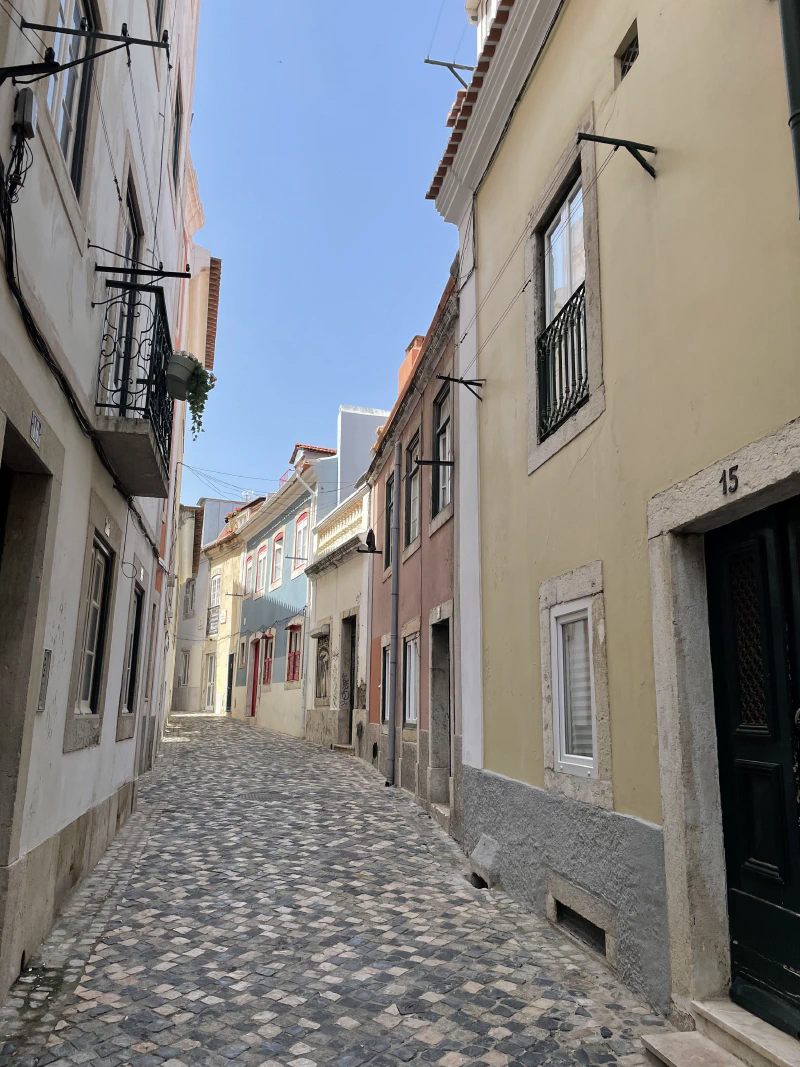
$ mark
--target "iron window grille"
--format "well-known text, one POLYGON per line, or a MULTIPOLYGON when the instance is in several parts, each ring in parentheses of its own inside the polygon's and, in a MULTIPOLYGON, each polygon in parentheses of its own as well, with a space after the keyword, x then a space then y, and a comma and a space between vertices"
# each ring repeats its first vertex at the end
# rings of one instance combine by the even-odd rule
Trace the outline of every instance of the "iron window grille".
POLYGON ((620 80, 624 79, 630 70, 639 55, 639 48, 638 33, 637 33, 619 56, 620 70, 620 80))
POLYGON ((106 286, 115 294, 107 301, 100 357, 96 406, 104 414, 126 418, 149 419, 164 468, 168 469, 172 437, 173 403, 167 391, 166 373, 172 350, 167 311, 162 287, 110 280, 106 286))
POLYGON ((582 283, 537 340, 539 441, 543 440, 552 433, 588 399, 589 393, 585 299, 585 284, 582 283))

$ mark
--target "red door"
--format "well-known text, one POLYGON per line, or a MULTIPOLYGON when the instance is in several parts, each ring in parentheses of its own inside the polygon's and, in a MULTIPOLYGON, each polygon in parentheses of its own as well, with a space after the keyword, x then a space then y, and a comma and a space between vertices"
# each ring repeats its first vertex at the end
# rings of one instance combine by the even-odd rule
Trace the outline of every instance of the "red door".
POLYGON ((260 654, 260 641, 255 641, 253 644, 252 665, 253 665, 252 674, 251 717, 255 717, 257 704, 259 676, 260 654))

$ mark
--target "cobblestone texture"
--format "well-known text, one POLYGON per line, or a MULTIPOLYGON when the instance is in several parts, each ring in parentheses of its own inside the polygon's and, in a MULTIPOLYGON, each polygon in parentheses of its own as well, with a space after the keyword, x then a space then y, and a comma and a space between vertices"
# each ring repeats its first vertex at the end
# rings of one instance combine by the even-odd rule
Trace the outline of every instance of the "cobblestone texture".
POLYGON ((464 879, 464 858, 456 847, 400 790, 388 790, 372 770, 358 761, 228 720, 176 717, 169 729, 157 770, 140 783, 140 807, 94 872, 73 896, 58 925, 0 1012, 0 1067, 66 1067, 70 1065, 153 1067, 263 1067, 392 1067, 413 1061, 445 1067, 523 1067, 644 1063, 640 1034, 665 1024, 619 983, 600 961, 498 892, 475 889, 464 879))

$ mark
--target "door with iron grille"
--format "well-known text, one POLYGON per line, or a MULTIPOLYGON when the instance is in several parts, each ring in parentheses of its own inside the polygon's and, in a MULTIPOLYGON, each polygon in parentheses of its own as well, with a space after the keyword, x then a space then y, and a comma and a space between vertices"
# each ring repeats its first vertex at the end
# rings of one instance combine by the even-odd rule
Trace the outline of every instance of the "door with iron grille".
POLYGON ((800 503, 794 501, 760 513, 706 536, 706 551, 710 626, 724 839, 726 858, 732 971, 731 998, 749 1011, 800 1038, 800 782, 798 775, 800 708, 800 503))

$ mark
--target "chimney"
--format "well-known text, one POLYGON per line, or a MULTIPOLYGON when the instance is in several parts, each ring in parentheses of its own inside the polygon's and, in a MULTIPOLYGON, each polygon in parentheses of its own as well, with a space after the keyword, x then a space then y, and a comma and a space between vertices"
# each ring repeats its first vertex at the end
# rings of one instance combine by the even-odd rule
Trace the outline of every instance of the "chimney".
POLYGON ((402 394, 404 389, 414 370, 419 358, 425 338, 421 335, 417 335, 412 339, 411 343, 407 346, 405 358, 398 372, 398 395, 402 394))

